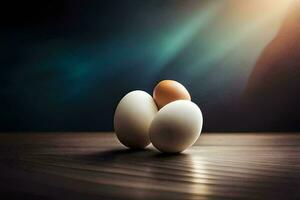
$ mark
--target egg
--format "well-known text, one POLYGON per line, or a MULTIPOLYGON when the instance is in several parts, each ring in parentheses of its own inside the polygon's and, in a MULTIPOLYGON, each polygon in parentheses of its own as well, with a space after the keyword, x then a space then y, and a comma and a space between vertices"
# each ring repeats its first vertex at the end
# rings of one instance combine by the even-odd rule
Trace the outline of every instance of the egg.
POLYGON ((152 122, 150 127, 149 132, 150 139, 154 147, 155 147, 162 152, 171 153, 178 153, 183 151, 189 147, 194 144, 200 135, 202 129, 203 121, 202 113, 198 106, 194 103, 190 101, 186 100, 178 100, 168 104, 158 111, 152 122))
POLYGON ((180 100, 191 100, 191 97, 189 93, 185 87, 183 85, 176 81, 172 80, 164 80, 160 82, 159 82, 154 89, 153 93, 153 97, 159 109, 171 102, 173 101, 180 100))
POLYGON ((122 98, 117 107, 115 112, 114 119, 114 129, 118 139, 124 145, 130 148, 140 149, 145 147, 150 144, 149 135, 149 128, 152 121, 158 110, 156 105, 151 95, 143 91, 137 90, 129 93, 122 98))

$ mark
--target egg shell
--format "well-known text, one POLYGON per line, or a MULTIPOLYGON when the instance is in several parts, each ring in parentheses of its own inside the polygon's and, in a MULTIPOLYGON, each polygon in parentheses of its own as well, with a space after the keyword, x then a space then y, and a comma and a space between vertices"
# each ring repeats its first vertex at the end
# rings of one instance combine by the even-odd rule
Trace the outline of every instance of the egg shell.
POLYGON ((155 147, 162 152, 171 153, 178 153, 183 151, 189 147, 194 144, 200 135, 202 129, 203 121, 202 113, 198 106, 194 103, 190 101, 186 100, 178 100, 168 104, 158 111, 151 124, 149 132, 150 139, 154 147, 155 147))
POLYGON ((164 80, 160 82, 159 82, 154 89, 153 93, 153 97, 159 109, 171 102, 178 100, 191 100, 191 97, 188 91, 183 85, 176 81, 172 80, 164 80))
POLYGON ((130 148, 140 149, 145 147, 150 144, 149 135, 149 129, 151 122, 158 110, 156 105, 151 95, 145 92, 140 90, 136 90, 129 93, 122 98, 117 107, 115 112, 114 119, 114 129, 118 139, 121 143, 130 148))

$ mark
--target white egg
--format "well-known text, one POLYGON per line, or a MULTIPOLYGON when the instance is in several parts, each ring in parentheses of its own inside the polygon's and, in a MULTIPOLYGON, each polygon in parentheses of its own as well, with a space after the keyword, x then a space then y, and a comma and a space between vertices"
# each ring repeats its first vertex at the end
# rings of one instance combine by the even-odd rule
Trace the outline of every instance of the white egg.
POLYGON ((155 147, 162 152, 171 153, 178 153, 183 151, 194 144, 200 135, 202 128, 203 123, 203 119, 201 111, 198 106, 194 103, 190 101, 186 100, 178 100, 168 104, 162 108, 158 111, 151 124, 149 132, 150 136, 150 140, 155 147))
POLYGON ((156 105, 151 95, 143 91, 137 90, 129 93, 122 98, 117 107, 115 112, 114 119, 114 128, 117 136, 120 142, 126 146, 130 148, 144 148, 150 144, 149 133, 149 128, 152 121, 154 117, 158 110, 156 105))

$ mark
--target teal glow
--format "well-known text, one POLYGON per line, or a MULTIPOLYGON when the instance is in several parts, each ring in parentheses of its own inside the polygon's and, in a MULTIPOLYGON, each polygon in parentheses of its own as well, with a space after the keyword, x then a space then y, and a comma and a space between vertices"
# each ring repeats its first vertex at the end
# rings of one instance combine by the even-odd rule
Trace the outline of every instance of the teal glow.
POLYGON ((160 53, 157 57, 157 64, 154 64, 157 69, 164 67, 166 64, 176 57, 177 54, 182 51, 184 47, 188 46, 191 41, 198 35, 202 28, 206 25, 217 15, 218 11, 222 8, 223 4, 222 2, 212 2, 207 5, 202 7, 198 12, 189 17, 189 18, 186 22, 182 22, 174 27, 173 26, 171 31, 166 31, 159 43, 157 47, 160 53))

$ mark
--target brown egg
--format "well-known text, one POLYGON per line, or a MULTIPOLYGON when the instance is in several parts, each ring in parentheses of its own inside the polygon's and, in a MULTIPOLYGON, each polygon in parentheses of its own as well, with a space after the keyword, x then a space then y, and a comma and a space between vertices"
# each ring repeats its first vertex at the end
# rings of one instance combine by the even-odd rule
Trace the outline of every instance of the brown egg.
POLYGON ((183 85, 176 81, 172 80, 164 80, 159 83, 158 83, 154 89, 153 93, 153 97, 159 109, 171 102, 178 100, 191 100, 191 97, 189 93, 185 87, 183 85))

